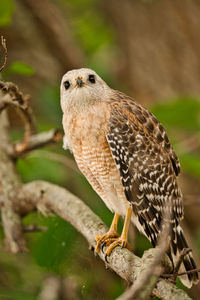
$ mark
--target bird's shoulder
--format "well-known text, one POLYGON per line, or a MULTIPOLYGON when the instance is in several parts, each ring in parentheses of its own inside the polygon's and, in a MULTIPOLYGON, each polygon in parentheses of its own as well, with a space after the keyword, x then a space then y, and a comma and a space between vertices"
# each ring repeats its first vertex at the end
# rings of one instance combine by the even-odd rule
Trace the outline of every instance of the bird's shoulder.
POLYGON ((129 123, 137 134, 143 133, 148 140, 158 145, 162 149, 164 153, 168 154, 171 160, 176 175, 178 175, 180 171, 180 165, 179 160, 174 150, 162 125, 153 114, 144 107, 138 103, 133 99, 125 94, 118 91, 113 90, 110 97, 109 101, 110 105, 110 128, 111 132, 115 127, 124 131, 128 130, 129 123))

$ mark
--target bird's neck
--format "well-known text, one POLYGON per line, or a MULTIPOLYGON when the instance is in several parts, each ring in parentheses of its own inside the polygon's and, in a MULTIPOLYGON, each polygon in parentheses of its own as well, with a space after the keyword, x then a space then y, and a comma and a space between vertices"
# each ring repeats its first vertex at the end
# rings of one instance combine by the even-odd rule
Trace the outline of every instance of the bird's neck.
POLYGON ((87 98, 89 97, 80 96, 82 97, 77 97, 70 99, 70 100, 67 104, 66 109, 69 113, 78 114, 81 112, 87 112, 88 110, 89 109, 98 102, 97 99, 87 98))

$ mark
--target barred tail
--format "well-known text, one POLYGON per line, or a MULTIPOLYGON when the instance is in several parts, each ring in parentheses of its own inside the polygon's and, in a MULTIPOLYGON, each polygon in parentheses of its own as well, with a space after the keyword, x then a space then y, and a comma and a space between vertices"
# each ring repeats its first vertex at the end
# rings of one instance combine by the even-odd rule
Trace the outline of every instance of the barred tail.
MULTIPOLYGON (((182 229, 180 225, 178 223, 178 226, 174 228, 172 236, 171 246, 170 248, 174 266, 175 266, 178 261, 180 254, 180 253, 184 248, 188 248, 188 245, 184 236, 183 230, 182 229)), ((191 252, 190 252, 184 256, 183 261, 180 268, 179 273, 196 269, 197 268, 191 252)), ((194 284, 198 284, 199 280, 199 277, 198 272, 192 272, 194 273, 189 273, 185 275, 183 275, 179 277, 181 281, 185 286, 189 288, 194 284)))

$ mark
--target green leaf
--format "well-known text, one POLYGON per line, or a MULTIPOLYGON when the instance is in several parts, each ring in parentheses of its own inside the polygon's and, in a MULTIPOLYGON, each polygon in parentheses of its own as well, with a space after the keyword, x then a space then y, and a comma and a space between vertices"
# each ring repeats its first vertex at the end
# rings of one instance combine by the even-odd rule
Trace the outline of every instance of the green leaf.
POLYGON ((6 26, 10 24, 11 23, 11 19, 14 11, 14 2, 11 0, 0 0, 0 27, 6 26))
MULTIPOLYGON (((75 229, 69 224, 65 221, 58 217, 54 217, 51 222, 48 231, 43 233, 40 238, 36 243, 33 255, 39 265, 47 268, 53 271, 59 271, 60 267, 62 267, 62 262, 68 257, 72 254, 72 250, 77 234, 75 229)), ((65 263, 65 269, 67 266, 65 263)))
POLYGON ((195 131, 200 130, 200 101, 195 99, 186 98, 182 98, 176 100, 165 103, 159 104, 155 106, 151 110, 154 115, 155 113, 155 115, 164 126, 168 127, 170 126, 174 128, 183 129, 190 131, 195 131))
POLYGON ((200 177, 200 155, 194 154, 195 153, 192 153, 188 154, 183 154, 179 155, 180 163, 181 163, 181 167, 187 172, 194 176, 200 177))
POLYGON ((27 64, 22 62, 17 61, 13 63, 8 67, 7 71, 12 73, 16 73, 22 75, 29 76, 33 75, 35 71, 31 66, 27 64))

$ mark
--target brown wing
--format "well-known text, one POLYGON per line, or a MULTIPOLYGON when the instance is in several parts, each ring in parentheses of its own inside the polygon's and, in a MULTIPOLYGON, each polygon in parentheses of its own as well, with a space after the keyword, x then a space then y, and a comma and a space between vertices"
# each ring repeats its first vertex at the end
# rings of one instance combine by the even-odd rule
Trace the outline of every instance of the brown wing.
POLYGON ((161 133, 159 135, 154 127, 160 128, 159 123, 151 114, 140 106, 135 104, 132 99, 122 100, 120 101, 111 102, 110 122, 109 131, 107 138, 113 156, 120 173, 120 176, 126 197, 133 204, 133 210, 144 230, 147 236, 155 247, 157 241, 157 237, 160 231, 161 220, 163 208, 168 206, 171 207, 171 200, 173 207, 174 222, 182 219, 183 215, 182 200, 181 193, 177 185, 176 176, 176 168, 178 171, 178 160, 173 150, 170 145, 165 132, 162 135, 162 141, 159 140, 161 133), (176 161, 172 164, 172 154, 176 161), (157 121, 153 123, 154 119, 157 121), (174 169, 175 164, 177 167, 174 169))
POLYGON ((132 98, 120 92, 116 91, 113 90, 113 96, 114 102, 116 102, 116 98, 118 103, 123 106, 123 108, 132 114, 133 114, 136 119, 147 131, 150 138, 156 142, 154 143, 160 144, 164 150, 168 153, 174 170, 177 176, 180 172, 180 163, 178 158, 175 152, 170 143, 166 133, 163 127, 153 114, 149 112, 149 111, 139 104, 135 102, 132 98))

